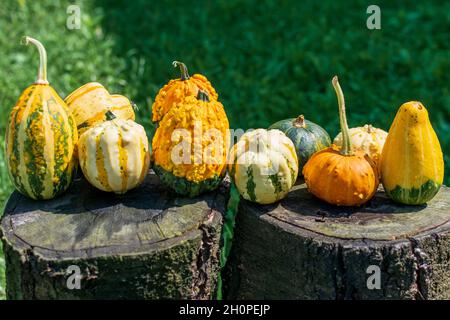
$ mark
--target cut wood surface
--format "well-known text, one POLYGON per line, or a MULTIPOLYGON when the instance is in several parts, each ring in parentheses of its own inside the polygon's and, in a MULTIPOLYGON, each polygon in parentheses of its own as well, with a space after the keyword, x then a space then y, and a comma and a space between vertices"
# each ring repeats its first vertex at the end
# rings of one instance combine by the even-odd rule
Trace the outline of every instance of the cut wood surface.
POLYGON ((16 192, 12 194, 7 204, 1 225, 7 268, 7 298, 22 299, 106 298, 110 299, 185 298, 208 299, 213 296, 219 269, 218 262, 222 215, 225 210, 227 191, 225 187, 194 199, 178 197, 162 189, 154 173, 148 175, 143 185, 123 195, 117 195, 96 190, 82 178, 78 179, 65 195, 49 201, 33 201, 16 192), (68 277, 66 271, 69 265, 80 266, 82 277, 80 290, 69 290, 66 284, 68 277))
POLYGON ((381 189, 370 202, 360 207, 338 207, 330 205, 312 196, 307 190, 305 184, 299 184, 289 193, 288 197, 276 204, 264 206, 242 200, 237 218, 234 243, 230 266, 231 279, 228 296, 233 298, 318 299, 450 299, 450 190, 444 186, 434 199, 426 205, 418 206, 402 205, 392 202, 381 189), (373 273, 369 266, 378 266, 380 270, 380 289, 369 289, 367 282, 373 273))

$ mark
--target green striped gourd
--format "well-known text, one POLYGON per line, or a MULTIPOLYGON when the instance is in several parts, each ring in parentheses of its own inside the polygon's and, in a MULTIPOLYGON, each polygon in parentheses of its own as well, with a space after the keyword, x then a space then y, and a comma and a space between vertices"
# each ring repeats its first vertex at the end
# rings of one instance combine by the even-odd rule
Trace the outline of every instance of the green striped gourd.
POLYGON ((76 166, 76 160, 74 152, 78 137, 75 122, 64 102, 49 84, 46 72, 46 50, 39 41, 25 36, 25 44, 31 43, 37 47, 40 55, 40 67, 37 81, 24 90, 11 112, 6 137, 7 167, 14 185, 19 192, 34 199, 50 199, 60 194, 66 190, 73 179, 76 166))
POLYGON ((121 194, 138 186, 144 179, 148 171, 150 160, 148 145, 148 140, 144 128, 132 120, 125 120, 116 118, 109 110, 106 115, 109 120, 89 129, 81 135, 78 145, 79 151, 79 159, 81 168, 85 177, 92 185, 101 190, 121 194))
POLYGON ((268 204, 273 203, 285 197, 293 186, 297 178, 298 172, 298 162, 295 147, 293 143, 284 133, 279 130, 272 130, 258 129, 244 134, 232 148, 230 155, 229 173, 237 188, 244 199, 263 204, 268 204))
POLYGON ((329 134, 320 126, 310 121, 305 119, 302 114, 298 117, 279 121, 271 125, 268 129, 278 129, 287 135, 294 144, 299 162, 299 174, 301 175, 304 166, 313 154, 331 145, 331 140, 329 134))

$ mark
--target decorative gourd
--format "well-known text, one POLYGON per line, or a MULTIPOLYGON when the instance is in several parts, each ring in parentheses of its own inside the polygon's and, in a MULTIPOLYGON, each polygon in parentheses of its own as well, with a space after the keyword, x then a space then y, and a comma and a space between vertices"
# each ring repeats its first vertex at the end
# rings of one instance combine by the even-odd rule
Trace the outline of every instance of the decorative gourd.
POLYGON ((236 186, 243 198, 255 202, 262 204, 269 204, 278 201, 286 196, 295 183, 298 175, 298 161, 294 144, 284 133, 276 129, 270 130, 259 129, 245 133, 233 147, 230 156, 229 173, 236 186))
POLYGON ((186 96, 197 96, 199 90, 206 91, 210 101, 217 101, 218 95, 206 77, 200 74, 194 74, 193 76, 189 76, 187 67, 184 63, 176 61, 172 63, 174 67, 180 67, 181 73, 180 79, 174 79, 169 81, 158 93, 152 106, 152 121, 155 122, 161 121, 165 114, 175 105, 182 102, 186 96))
MULTIPOLYGON (((353 151, 360 150, 364 151, 373 161, 378 167, 380 162, 381 154, 387 136, 387 132, 381 129, 376 128, 371 125, 366 124, 362 127, 358 127, 349 129, 349 132, 353 151)), ((341 132, 334 139, 333 143, 338 146, 342 146, 343 141, 341 132)))
POLYGON ((65 100, 65 101, 73 115, 77 125, 79 135, 80 135, 90 128, 107 120, 105 114, 109 111, 113 112, 116 117, 125 120, 135 120, 135 115, 132 103, 126 97, 119 95, 110 95, 108 91, 99 83, 95 82, 90 82, 73 91, 65 100))
POLYGON ((229 145, 229 123, 222 104, 214 100, 209 100, 208 94, 204 91, 200 90, 197 96, 188 96, 181 102, 173 106, 159 123, 152 142, 152 146, 154 158, 154 170, 159 176, 162 183, 167 187, 182 195, 195 196, 206 191, 215 190, 225 174, 227 153, 229 145))
POLYGON ((381 160, 381 178, 385 191, 393 200, 401 203, 414 205, 423 204, 432 199, 438 192, 443 182, 444 168, 443 155, 438 138, 430 122, 426 108, 420 102, 412 101, 403 104, 399 109, 389 131, 383 150, 381 160))
POLYGON ((39 41, 29 37, 24 37, 25 44, 32 44, 37 47, 40 57, 40 65, 37 81, 24 90, 11 112, 6 137, 6 143, 7 166, 13 183, 18 191, 27 196, 34 199, 50 199, 60 194, 66 190, 72 181, 75 173, 76 165, 76 159, 74 155, 74 150, 78 137, 75 122, 64 102, 50 85, 47 79, 47 60, 45 48, 39 41))
POLYGON ((353 151, 346 118, 344 97, 336 75, 332 82, 338 98, 341 130, 343 137, 342 148, 335 145, 314 154, 306 164, 303 170, 304 177, 309 191, 319 198, 327 202, 335 205, 350 206, 360 205, 371 199, 375 193, 379 184, 377 167, 370 157, 360 150, 353 151))
POLYGON ((291 139, 294 144, 296 151, 299 164, 299 173, 301 174, 303 167, 313 154, 331 145, 331 140, 329 135, 322 127, 312 122, 305 119, 302 114, 298 117, 279 121, 269 127, 269 129, 278 129, 287 135, 287 137, 291 139))
POLYGON ((81 136, 78 144, 80 165, 85 177, 92 185, 101 190, 121 194, 138 186, 144 179, 148 171, 150 160, 148 145, 148 140, 144 128, 132 120, 125 120, 117 118, 110 112, 106 113, 107 120, 88 130, 81 136))

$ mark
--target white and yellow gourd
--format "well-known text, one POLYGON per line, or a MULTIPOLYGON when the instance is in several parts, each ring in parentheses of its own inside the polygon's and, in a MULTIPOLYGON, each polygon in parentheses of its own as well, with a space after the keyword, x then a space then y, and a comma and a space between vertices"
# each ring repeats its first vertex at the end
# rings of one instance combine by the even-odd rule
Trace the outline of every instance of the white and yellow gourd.
POLYGON ((118 118, 128 120, 135 120, 135 115, 133 105, 127 97, 116 94, 111 95, 100 83, 94 82, 90 82, 73 91, 65 100, 76 122, 79 135, 83 134, 86 131, 94 126, 107 120, 106 118, 106 114, 109 110, 118 118))
POLYGON ((268 204, 273 203, 285 197, 296 182, 298 171, 298 161, 294 144, 284 133, 276 129, 270 130, 258 129, 244 134, 232 148, 230 155, 229 173, 237 188, 244 199, 263 204, 268 204))
MULTIPOLYGON (((381 129, 376 128, 369 124, 367 124, 362 127, 357 127, 349 129, 349 131, 352 147, 352 152, 359 151, 364 151, 378 167, 380 162, 382 150, 387 137, 387 132, 381 129)), ((339 133, 335 138, 333 142, 336 145, 342 147, 343 140, 342 137, 342 133, 339 133)))
POLYGON ((148 171, 150 160, 148 141, 144 128, 140 125, 133 121, 116 118, 110 111, 106 115, 108 121, 101 123, 82 134, 78 143, 80 165, 85 177, 92 185, 101 190, 121 194, 138 186, 144 179, 148 171))

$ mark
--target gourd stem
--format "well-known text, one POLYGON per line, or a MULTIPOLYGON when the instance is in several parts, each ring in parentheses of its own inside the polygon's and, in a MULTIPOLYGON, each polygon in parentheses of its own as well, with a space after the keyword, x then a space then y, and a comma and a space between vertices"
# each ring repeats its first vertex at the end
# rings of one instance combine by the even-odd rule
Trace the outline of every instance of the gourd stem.
POLYGON ((37 47, 40 57, 40 61, 38 77, 36 83, 39 84, 48 84, 47 77, 47 56, 46 51, 42 43, 35 39, 27 36, 24 36, 22 40, 23 44, 27 45, 30 43, 37 47))
POLYGON ((298 116, 293 122, 293 125, 298 128, 305 128, 306 124, 305 125, 305 120, 304 115, 302 115, 298 116))
POLYGON ((343 93, 338 81, 338 76, 333 76, 332 83, 334 88, 336 92, 337 97, 339 106, 339 111, 341 131, 342 132, 343 142, 341 150, 341 154, 346 155, 351 155, 351 151, 352 149, 348 126, 346 117, 345 102, 343 93))
POLYGON ((116 119, 116 117, 113 112, 112 113, 109 109, 105 114, 105 116, 108 122, 109 121, 116 119))
POLYGON ((181 80, 188 80, 190 77, 188 73, 188 70, 186 66, 183 62, 175 61, 173 61, 172 64, 175 67, 180 67, 181 75, 181 80))

